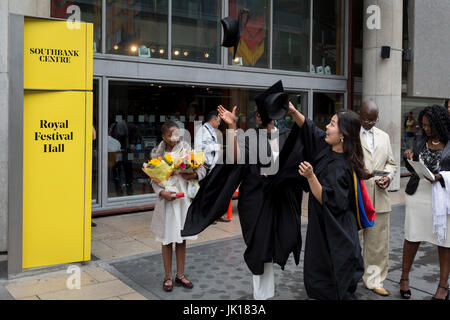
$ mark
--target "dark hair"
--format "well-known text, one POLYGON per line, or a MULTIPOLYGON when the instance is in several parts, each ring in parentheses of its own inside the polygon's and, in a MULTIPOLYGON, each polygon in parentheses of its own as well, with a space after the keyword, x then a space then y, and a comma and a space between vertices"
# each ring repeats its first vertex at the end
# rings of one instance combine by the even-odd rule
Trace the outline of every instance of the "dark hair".
POLYGON ((212 110, 214 111, 210 111, 207 115, 205 121, 205 122, 209 122, 212 119, 218 117, 218 113, 217 110, 212 110))
POLYGON ((447 109, 442 106, 438 105, 429 105, 425 109, 421 111, 418 118, 419 124, 422 129, 423 136, 426 136, 425 132, 423 129, 423 117, 426 116, 430 123, 431 128, 432 132, 436 133, 440 141, 445 144, 450 138, 450 116, 447 109))
POLYGON ((162 126, 161 129, 161 133, 163 134, 169 130, 170 129, 174 127, 180 128, 179 127, 176 123, 177 122, 175 122, 171 120, 167 120, 162 126))
POLYGON ((445 102, 444 107, 446 108, 450 107, 449 106, 450 99, 446 99, 445 102))
POLYGON ((369 178, 368 172, 365 167, 364 161, 364 157, 360 139, 360 130, 361 126, 359 116, 355 112, 348 110, 350 111, 341 111, 337 112, 338 122, 338 126, 340 133, 344 136, 344 140, 343 147, 344 154, 349 163, 351 167, 356 173, 359 179, 365 180, 365 179, 369 178))

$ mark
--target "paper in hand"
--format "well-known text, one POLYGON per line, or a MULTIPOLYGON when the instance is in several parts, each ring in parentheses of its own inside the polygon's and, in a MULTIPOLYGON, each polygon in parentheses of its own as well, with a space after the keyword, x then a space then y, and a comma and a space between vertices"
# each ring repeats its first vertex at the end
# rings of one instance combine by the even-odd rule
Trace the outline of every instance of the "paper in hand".
POLYGON ((418 174, 420 178, 427 178, 433 181, 435 180, 435 176, 434 175, 425 165, 418 161, 414 161, 407 159, 408 163, 413 167, 414 171, 418 174))
POLYGON ((374 176, 388 177, 386 176, 388 176, 390 172, 386 171, 378 170, 374 170, 373 172, 374 176))

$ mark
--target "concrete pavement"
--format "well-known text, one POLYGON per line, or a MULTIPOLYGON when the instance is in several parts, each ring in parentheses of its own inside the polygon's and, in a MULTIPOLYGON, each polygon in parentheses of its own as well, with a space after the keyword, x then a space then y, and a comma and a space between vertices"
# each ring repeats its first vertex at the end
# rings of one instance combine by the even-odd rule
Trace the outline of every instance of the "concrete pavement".
MULTIPOLYGON (((192 291, 177 286, 172 293, 162 291, 163 271, 160 244, 155 241, 149 229, 152 213, 147 212, 100 218, 96 219, 97 227, 92 229, 92 260, 84 264, 76 263, 81 269, 81 289, 67 289, 66 281, 70 275, 66 273, 67 265, 28 271, 18 278, 10 280, 6 279, 6 256, 0 256, 0 300, 17 299, 50 300, 111 299, 116 300, 137 299, 164 300, 182 299, 197 300, 252 300, 252 278, 243 258, 245 247, 236 210, 237 201, 233 201, 234 217, 231 223, 220 222, 209 227, 199 235, 199 240, 188 242, 185 272, 187 277, 194 282, 195 287, 192 291)), ((395 300, 400 299, 398 282, 400 278, 403 237, 404 201, 404 183, 408 180, 402 179, 403 188, 399 191, 390 193, 394 206, 391 215, 391 225, 389 271, 385 286, 392 294, 388 297, 381 297, 364 288, 361 283, 356 295, 363 300, 395 300)), ((428 300, 434 293, 438 283, 439 269, 436 247, 425 243, 420 248, 410 277, 413 300, 428 300)), ((276 294, 274 300, 303 300, 308 298, 303 285, 303 259, 297 267, 291 257, 283 272, 279 266, 275 266, 276 294)), ((306 233, 307 219, 303 216, 302 233, 304 240, 306 233)), ((303 204, 303 215, 307 213, 306 200, 303 204)), ((173 268, 175 273, 176 268, 174 255, 173 268)))

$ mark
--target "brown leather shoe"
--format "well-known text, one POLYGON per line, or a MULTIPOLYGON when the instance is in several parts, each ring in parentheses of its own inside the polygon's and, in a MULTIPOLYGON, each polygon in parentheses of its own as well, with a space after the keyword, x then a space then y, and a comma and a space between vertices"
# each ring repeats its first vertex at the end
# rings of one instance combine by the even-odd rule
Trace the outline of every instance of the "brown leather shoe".
POLYGON ((390 294, 385 288, 381 287, 375 287, 377 288, 373 288, 372 291, 377 294, 381 296, 389 296, 390 294))
POLYGON ((185 288, 190 289, 192 289, 194 285, 193 284, 193 283, 185 278, 185 277, 184 273, 180 278, 176 277, 175 279, 175 283, 179 285, 181 285, 185 288), (182 279, 185 279, 187 282, 182 281, 182 279))
POLYGON ((167 292, 171 292, 173 289, 173 283, 172 278, 165 278, 163 284, 163 290, 167 292), (166 284, 167 280, 168 282, 170 279, 171 283, 172 284, 168 285, 166 284))

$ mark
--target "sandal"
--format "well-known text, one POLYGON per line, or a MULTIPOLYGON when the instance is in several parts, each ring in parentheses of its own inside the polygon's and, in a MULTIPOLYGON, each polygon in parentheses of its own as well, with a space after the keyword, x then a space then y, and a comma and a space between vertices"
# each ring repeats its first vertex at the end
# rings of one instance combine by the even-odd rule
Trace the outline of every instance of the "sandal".
POLYGON ((175 283, 179 285, 181 285, 185 288, 190 289, 192 289, 194 285, 193 284, 191 281, 187 280, 184 274, 179 278, 177 276, 175 279, 175 283), (182 281, 182 279, 185 279, 187 282, 182 281))
POLYGON ((434 296, 430 299, 435 300, 449 300, 449 291, 450 291, 449 287, 445 287, 440 285, 438 287, 442 288, 447 290, 447 294, 445 298, 443 299, 435 298, 434 296))
POLYGON ((163 286, 163 290, 167 292, 171 292, 173 290, 173 286, 173 282, 171 277, 166 277, 168 278, 164 278, 163 286), (172 284, 168 285, 165 283, 170 280, 172 283, 172 284))
MULTIPOLYGON (((400 294, 403 299, 410 299, 411 297, 411 291, 410 289, 406 290, 401 290, 400 288, 400 294)), ((402 279, 404 278, 400 279, 400 284, 403 281, 409 281, 409 279, 402 279)))

